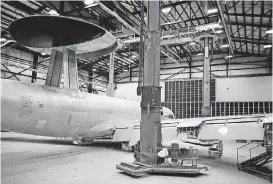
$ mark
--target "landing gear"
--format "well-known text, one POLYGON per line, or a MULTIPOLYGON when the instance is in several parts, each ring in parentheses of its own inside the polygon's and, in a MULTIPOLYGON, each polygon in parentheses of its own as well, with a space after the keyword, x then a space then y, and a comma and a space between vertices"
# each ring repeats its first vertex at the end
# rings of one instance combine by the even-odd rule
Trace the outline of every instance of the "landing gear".
POLYGON ((121 149, 125 151, 132 151, 133 150, 131 146, 129 146, 129 142, 122 142, 122 148, 121 149))
POLYGON ((213 145, 212 145, 211 149, 210 147, 208 153, 210 157, 212 157, 220 159, 223 153, 223 145, 221 139, 219 142, 213 145))
POLYGON ((89 145, 93 143, 94 141, 94 139, 81 137, 73 137, 73 144, 78 145, 89 145))

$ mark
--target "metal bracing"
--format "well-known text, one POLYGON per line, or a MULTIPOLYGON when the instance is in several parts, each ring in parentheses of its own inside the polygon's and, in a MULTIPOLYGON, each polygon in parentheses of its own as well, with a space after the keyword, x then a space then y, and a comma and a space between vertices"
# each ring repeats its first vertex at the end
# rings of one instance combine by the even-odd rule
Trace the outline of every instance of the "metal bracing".
MULTIPOLYGON (((10 23, 16 19, 31 15, 48 14, 51 9, 64 16, 69 16, 89 21, 98 24, 113 33, 118 32, 127 32, 120 38, 127 40, 131 36, 138 37, 140 31, 141 13, 141 1, 120 0, 115 2, 107 1, 100 1, 99 5, 93 6, 87 8, 83 1, 1 1, 1 37, 11 39, 7 33, 7 29, 10 23), (129 27, 129 32, 126 28, 129 27)), ((235 57, 238 52, 254 56, 258 55, 265 56, 270 56, 272 49, 264 49, 262 45, 272 44, 272 35, 264 33, 267 30, 272 29, 272 2, 259 0, 257 1, 232 1, 226 2, 223 6, 222 1, 213 1, 223 7, 218 16, 224 23, 223 16, 227 18, 227 24, 226 28, 230 29, 231 45, 234 49, 235 57)), ((211 23, 211 19, 207 17, 204 7, 204 1, 176 1, 160 1, 161 9, 171 6, 171 11, 167 13, 160 12, 162 30, 166 31, 173 30, 171 31, 179 30, 179 32, 185 32, 189 27, 211 23)), ((162 58, 169 58, 175 62, 179 63, 183 60, 188 63, 190 54, 195 55, 204 51, 204 48, 196 45, 185 46, 185 44, 177 43, 174 45, 168 45, 162 50, 161 54, 162 58)), ((92 66, 101 75, 107 76, 109 71, 107 64, 109 61, 109 57, 103 57, 99 62, 95 62, 92 66)), ((133 43, 128 45, 133 49, 124 48, 116 52, 121 56, 128 57, 130 53, 138 57, 139 43, 133 43)), ((121 57, 115 59, 115 75, 124 72, 123 67, 129 67, 129 63, 121 57)), ((227 49, 220 49, 220 43, 215 40, 214 49, 215 52, 227 53, 227 49)), ((88 71, 90 65, 79 63, 79 68, 88 71)), ((138 67, 138 59, 136 59, 130 65, 130 69, 138 67)), ((144 4, 144 12, 147 12, 147 6, 144 4)), ((90 58, 90 61, 95 61, 99 58, 90 58)), ((144 22, 143 30, 146 30, 146 23, 144 22)))

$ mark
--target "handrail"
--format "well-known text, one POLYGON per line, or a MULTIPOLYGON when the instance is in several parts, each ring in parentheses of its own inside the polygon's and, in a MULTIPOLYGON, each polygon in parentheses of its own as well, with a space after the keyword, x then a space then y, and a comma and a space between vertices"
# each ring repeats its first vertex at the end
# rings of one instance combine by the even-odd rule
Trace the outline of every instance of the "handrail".
POLYGON ((262 145, 263 145, 263 143, 254 147, 250 148, 250 160, 251 158, 251 153, 252 149, 254 149, 262 145))
POLYGON ((249 143, 238 148, 237 149, 237 166, 239 166, 239 162, 238 155, 239 149, 240 149, 247 146, 248 145, 252 143, 252 141, 250 142, 249 143))

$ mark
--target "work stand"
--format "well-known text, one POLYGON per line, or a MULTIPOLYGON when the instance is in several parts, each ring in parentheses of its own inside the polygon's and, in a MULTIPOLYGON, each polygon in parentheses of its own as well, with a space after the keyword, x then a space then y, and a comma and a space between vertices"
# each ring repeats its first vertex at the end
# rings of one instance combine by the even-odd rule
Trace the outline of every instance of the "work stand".
MULTIPOLYGON (((172 146, 167 148, 168 152, 168 156, 163 158, 158 156, 154 156, 155 164, 150 165, 142 163, 139 160, 140 154, 138 149, 135 150, 135 160, 133 163, 129 163, 121 162, 121 164, 117 165, 116 168, 124 172, 130 176, 135 177, 140 177, 149 174, 164 174, 164 175, 168 174, 172 175, 174 174, 183 176, 183 174, 188 174, 196 176, 202 171, 207 171, 210 169, 204 165, 198 164, 198 156, 197 158, 198 150, 196 149, 179 149, 178 145, 172 143, 172 146)), ((163 149, 165 148, 161 148, 161 150, 163 149)))

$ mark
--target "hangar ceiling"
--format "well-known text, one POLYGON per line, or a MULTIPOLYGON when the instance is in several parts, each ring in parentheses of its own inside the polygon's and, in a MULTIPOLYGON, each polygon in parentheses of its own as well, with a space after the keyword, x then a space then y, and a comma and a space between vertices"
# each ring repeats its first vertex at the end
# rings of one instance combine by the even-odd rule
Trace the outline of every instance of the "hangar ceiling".
MULTIPOLYGON (((205 8, 205 1, 178 1, 170 0, 161 2, 161 20, 162 36, 167 35, 165 41, 170 35, 174 36, 180 33, 189 32, 198 26, 206 25, 211 23, 224 22, 224 30, 223 34, 228 38, 223 41, 230 39, 231 43, 230 49, 221 47, 224 42, 220 40, 214 40, 213 49, 213 53, 225 53, 229 55, 232 49, 234 56, 255 56, 262 57, 269 61, 270 68, 271 67, 272 53, 272 48, 266 48, 266 45, 272 45, 272 34, 266 34, 267 31, 272 29, 272 1, 210 1, 209 6, 219 9, 216 13, 208 17, 205 8)), ((139 42, 131 42, 131 40, 139 38, 140 33, 141 15, 141 1, 122 1, 92 1, 92 4, 87 5, 85 1, 1 1, 1 38, 11 39, 7 31, 9 24, 14 20, 31 15, 56 14, 82 19, 100 25, 109 31, 119 39, 124 46, 116 51, 115 64, 115 74, 119 74, 139 66, 139 42), (128 42, 128 44, 123 43, 128 42)), ((204 48, 202 43, 191 44, 178 41, 172 44, 166 44, 161 46, 161 58, 171 58, 174 62, 181 63, 191 63, 190 57, 202 53, 204 48)), ((108 75, 108 69, 109 55, 91 59, 78 61, 78 68, 89 71, 91 67, 94 72, 106 76, 108 75)), ((13 45, 20 50, 25 49, 18 45, 13 45)), ((146 18, 143 29, 146 29, 146 18)), ((144 7, 145 17, 147 8, 144 7)), ((38 68, 46 66, 41 64, 38 68)), ((14 58, 14 62, 19 59, 14 58)), ((253 65, 258 64, 253 61, 253 65)), ((7 57, 2 54, 1 57, 7 57)), ((244 70, 244 68, 239 69, 244 70)))

